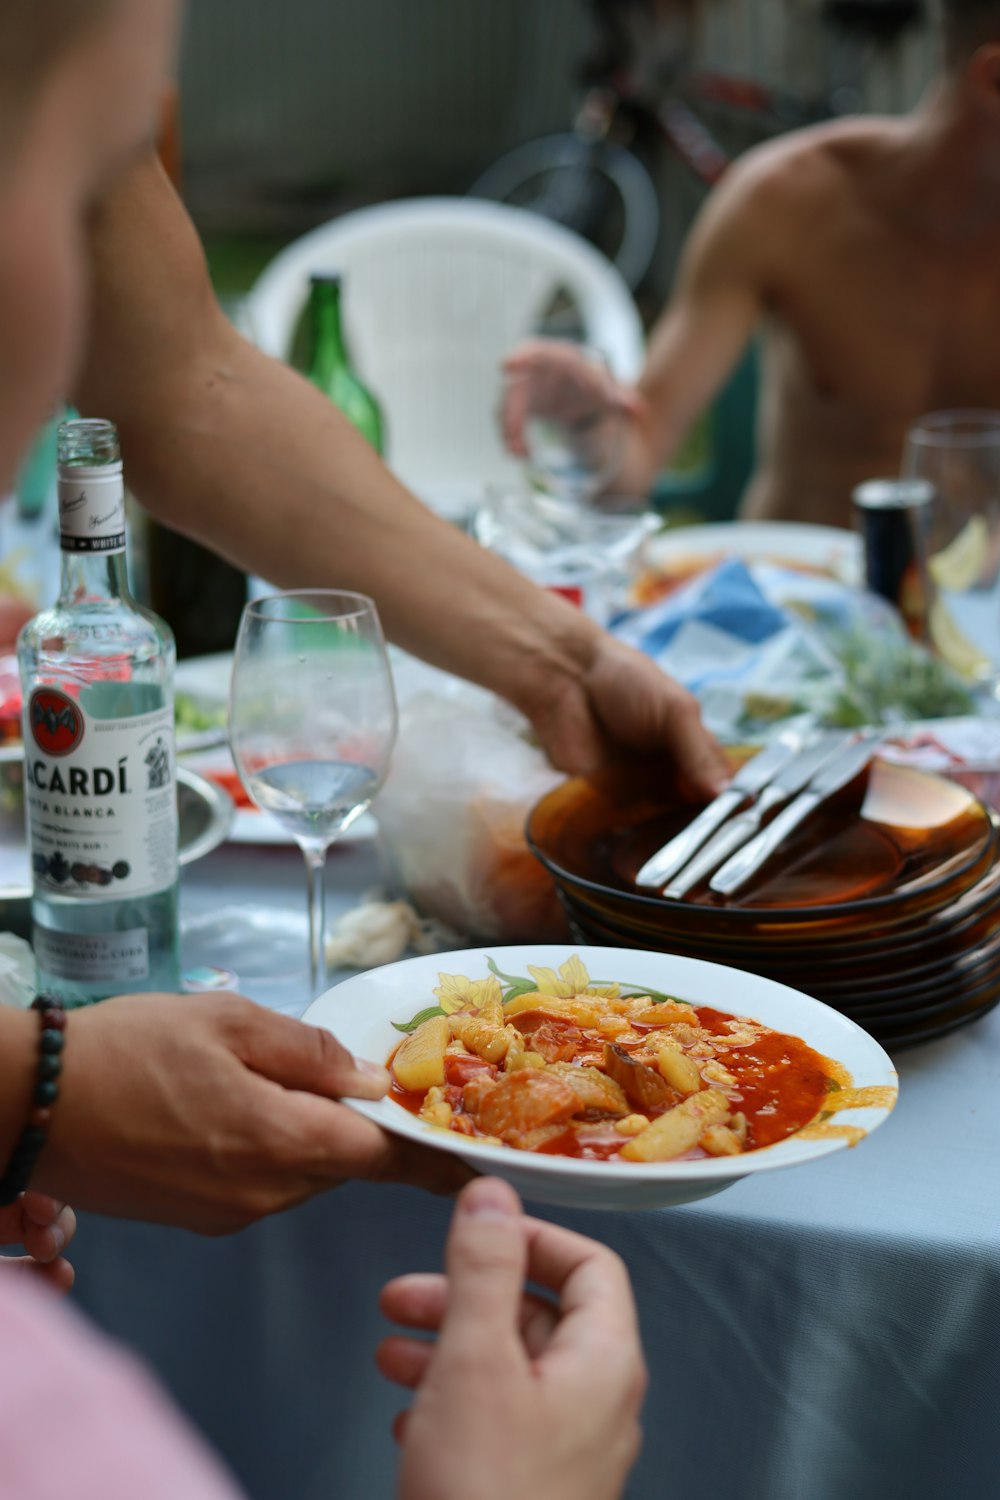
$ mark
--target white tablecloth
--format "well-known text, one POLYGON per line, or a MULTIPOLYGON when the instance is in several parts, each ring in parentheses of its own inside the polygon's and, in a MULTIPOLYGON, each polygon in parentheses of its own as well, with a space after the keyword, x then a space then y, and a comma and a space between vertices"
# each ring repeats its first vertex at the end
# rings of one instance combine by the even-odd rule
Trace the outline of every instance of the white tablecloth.
MULTIPOLYGON (((893 1118, 868 1141, 806 1168, 750 1179, 698 1206, 642 1214, 552 1213, 554 1217, 611 1243, 630 1265, 652 1379, 646 1412, 644 1450, 628 1490, 631 1500, 941 1500, 986 1500, 1000 1493, 1000 1445, 994 1410, 1000 1390, 1000 1011, 946 1039, 900 1054, 901 1099, 893 1118)), ((401 1399, 374 1371, 371 1352, 384 1327, 375 1302, 383 1280, 406 1269, 438 1268, 449 1206, 413 1189, 353 1185, 226 1241, 208 1241, 161 1229, 87 1218, 79 1234, 77 1299, 99 1322, 145 1353, 258 1500, 388 1500, 395 1460, 388 1424, 401 1399)), ((229 848, 186 872, 183 903, 189 918, 242 903, 267 904, 290 921, 303 911, 304 881, 297 851, 229 848)), ((327 886, 333 913, 379 878, 374 850, 361 844, 333 852, 327 886)), ((302 1004, 304 978, 258 989, 271 1003, 302 1004)))

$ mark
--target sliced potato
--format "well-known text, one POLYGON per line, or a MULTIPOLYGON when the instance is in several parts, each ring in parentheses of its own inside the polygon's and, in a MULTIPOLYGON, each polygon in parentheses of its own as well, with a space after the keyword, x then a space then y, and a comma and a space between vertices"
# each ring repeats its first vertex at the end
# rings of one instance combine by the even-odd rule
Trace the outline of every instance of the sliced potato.
POLYGON ((670 1086, 683 1095, 690 1095, 700 1090, 702 1081, 697 1064, 678 1048, 664 1042, 658 1046, 658 1064, 659 1072, 670 1086))
POLYGON ((653 1121, 646 1130, 626 1142, 620 1154, 625 1159, 649 1162, 670 1160, 689 1150, 697 1144, 709 1126, 722 1123, 729 1116, 730 1106, 725 1096, 716 1090, 706 1089, 691 1096, 653 1121))
POLYGON ((401 1088, 413 1092, 420 1092, 444 1084, 444 1058, 451 1034, 448 1016, 429 1018, 404 1040, 393 1057, 391 1067, 397 1082, 401 1088))

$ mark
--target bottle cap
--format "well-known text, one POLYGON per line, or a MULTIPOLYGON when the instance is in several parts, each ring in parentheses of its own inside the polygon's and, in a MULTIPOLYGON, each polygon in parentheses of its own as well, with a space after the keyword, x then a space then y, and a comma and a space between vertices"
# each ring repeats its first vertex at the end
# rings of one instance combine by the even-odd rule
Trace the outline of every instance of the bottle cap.
POLYGON ((887 510, 910 509, 928 504, 934 497, 934 486, 927 480, 894 478, 890 479, 874 479, 858 485, 852 492, 852 499, 859 508, 869 510, 887 510))

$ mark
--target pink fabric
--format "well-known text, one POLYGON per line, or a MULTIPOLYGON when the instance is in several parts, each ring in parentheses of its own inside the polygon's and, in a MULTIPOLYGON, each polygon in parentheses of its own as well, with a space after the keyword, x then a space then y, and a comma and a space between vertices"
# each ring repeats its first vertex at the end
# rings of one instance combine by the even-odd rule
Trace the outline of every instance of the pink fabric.
POLYGON ((67 1306, 0 1262, 0 1500, 199 1500, 237 1500, 239 1493, 218 1463, 140 1365, 91 1328, 67 1306))

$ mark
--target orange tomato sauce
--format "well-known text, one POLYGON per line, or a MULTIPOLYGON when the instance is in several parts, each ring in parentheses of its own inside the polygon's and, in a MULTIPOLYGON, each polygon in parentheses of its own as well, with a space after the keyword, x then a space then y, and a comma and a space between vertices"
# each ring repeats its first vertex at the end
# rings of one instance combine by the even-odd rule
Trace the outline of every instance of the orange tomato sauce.
MULTIPOLYGON (((746 1152, 786 1140, 818 1115, 839 1069, 797 1037, 768 1029, 748 1045, 731 1047, 718 1059, 737 1082, 731 1089, 732 1108, 747 1116, 746 1152)), ((566 1061, 585 1066, 601 1067, 607 1035, 558 1017, 527 1010, 511 1018, 529 1044, 544 1045, 547 1061, 566 1061)), ((609 1159, 617 1156, 626 1139, 609 1120, 582 1121, 574 1118, 563 1132, 536 1148, 539 1152, 583 1159, 609 1159)), ((450 1130, 475 1137, 481 1133, 464 1107, 463 1087, 475 1076, 500 1077, 500 1069, 478 1057, 446 1055, 444 1097, 454 1110, 450 1130)), ((727 1022, 742 1019, 709 1007, 691 1007, 691 1022, 713 1034, 725 1036, 727 1022)), ((393 1079, 389 1097, 415 1115, 419 1113, 426 1095, 403 1090, 393 1079)), ((704 1159, 708 1154, 698 1146, 679 1159, 704 1159)), ((632 1024, 636 1034, 655 1032, 658 1028, 632 1024)), ((634 1051, 642 1044, 623 1042, 625 1050, 634 1051)), ((671 1105, 648 1111, 652 1119, 671 1105)))

